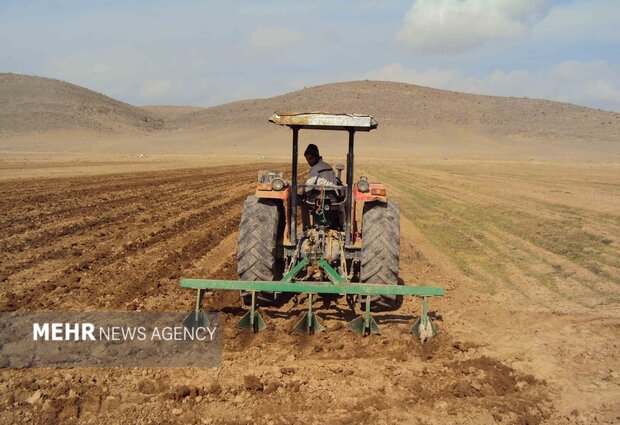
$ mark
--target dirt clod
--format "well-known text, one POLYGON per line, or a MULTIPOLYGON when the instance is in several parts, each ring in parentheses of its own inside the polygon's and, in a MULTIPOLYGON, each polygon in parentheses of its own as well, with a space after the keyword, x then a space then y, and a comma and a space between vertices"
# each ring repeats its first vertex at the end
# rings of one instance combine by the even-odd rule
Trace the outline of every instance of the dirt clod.
POLYGON ((262 391, 263 389, 263 385, 258 377, 254 375, 245 375, 243 379, 244 383, 244 387, 246 390, 253 391, 262 391))

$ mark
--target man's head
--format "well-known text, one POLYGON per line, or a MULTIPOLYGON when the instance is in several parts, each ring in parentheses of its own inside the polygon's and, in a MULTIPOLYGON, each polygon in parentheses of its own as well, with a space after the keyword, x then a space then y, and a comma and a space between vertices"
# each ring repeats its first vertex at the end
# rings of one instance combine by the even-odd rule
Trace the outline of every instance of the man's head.
POLYGON ((308 163, 311 167, 315 165, 319 160, 320 158, 319 151, 318 147, 314 144, 309 144, 306 149, 304 153, 304 155, 308 163))

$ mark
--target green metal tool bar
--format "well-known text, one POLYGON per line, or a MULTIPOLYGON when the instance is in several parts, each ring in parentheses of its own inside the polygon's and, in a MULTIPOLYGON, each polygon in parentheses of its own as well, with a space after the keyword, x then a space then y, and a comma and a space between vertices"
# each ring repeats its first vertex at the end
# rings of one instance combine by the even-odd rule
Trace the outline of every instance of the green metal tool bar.
MULTIPOLYGON (((295 265, 281 280, 281 282, 285 282, 290 283, 292 280, 301 269, 306 266, 309 262, 308 258, 303 258, 300 262, 295 265)), ((183 279, 181 282, 181 286, 183 287, 183 279)), ((217 288, 220 289, 228 289, 226 288, 217 288)), ((236 288, 231 288, 234 289, 236 288)))
POLYGON ((315 293, 349 295, 355 294, 364 295, 380 295, 384 294, 397 295, 432 296, 442 296, 446 293, 442 287, 429 287, 398 285, 371 284, 351 283, 336 284, 329 282, 292 282, 288 283, 283 281, 244 281, 222 280, 192 279, 181 279, 180 286, 184 288, 197 289, 212 289, 258 291, 288 292, 297 293, 315 293))
POLYGON ((304 258, 298 263, 279 281, 238 281, 195 279, 182 279, 179 286, 197 290, 196 305, 195 313, 189 315, 184 322, 184 326, 199 326, 208 323, 205 315, 200 308, 203 292, 207 289, 240 290, 252 291, 251 309, 240 319, 236 326, 254 332, 259 332, 267 327, 256 307, 256 291, 303 293, 308 293, 308 311, 302 315, 294 329, 309 334, 320 332, 326 329, 321 324, 312 309, 313 295, 318 294, 360 295, 364 297, 365 311, 363 315, 352 321, 347 325, 351 330, 362 335, 379 334, 379 328, 377 323, 370 313, 370 296, 386 294, 397 295, 411 295, 423 297, 423 310, 422 314, 413 325, 412 331, 421 338, 428 338, 436 333, 434 326, 427 315, 428 296, 444 296, 444 289, 440 287, 425 287, 415 286, 349 283, 334 270, 327 261, 321 258, 317 262, 326 273, 332 282, 294 282, 295 276, 306 266, 310 263, 309 258, 304 258))
POLYGON ((329 276, 331 281, 335 284, 341 284, 346 283, 346 280, 339 275, 329 264, 326 260, 322 259, 319 259, 318 262, 320 265, 326 272, 329 276))

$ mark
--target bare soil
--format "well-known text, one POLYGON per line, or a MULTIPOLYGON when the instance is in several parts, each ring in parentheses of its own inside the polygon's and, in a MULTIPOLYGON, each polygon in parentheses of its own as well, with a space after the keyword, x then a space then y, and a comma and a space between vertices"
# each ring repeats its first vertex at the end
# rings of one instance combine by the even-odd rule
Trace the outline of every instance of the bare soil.
MULTIPOLYGON (((222 311, 224 319, 223 367, 219 369, 87 368, 0 370, 0 423, 112 423, 283 424, 287 423, 528 424, 618 423, 620 419, 619 298, 620 180, 617 166, 449 161, 407 162, 362 165, 362 172, 387 183, 390 195, 401 204, 401 278, 408 284, 445 286, 448 295, 431 301, 432 316, 440 334, 423 346, 408 330, 420 311, 420 300, 408 299, 398 312, 376 314, 382 335, 362 338, 346 330, 345 323, 354 317, 344 302, 317 310, 328 331, 311 337, 290 332, 303 307, 293 300, 282 307, 264 309, 268 327, 256 336, 233 328, 243 311, 237 292, 209 292, 203 307, 222 311)), ((194 294, 177 286, 180 276, 234 279, 237 230, 243 199, 253 191, 257 169, 277 165, 265 163, 56 178, 21 178, 0 183, 0 311, 190 311, 194 294)))

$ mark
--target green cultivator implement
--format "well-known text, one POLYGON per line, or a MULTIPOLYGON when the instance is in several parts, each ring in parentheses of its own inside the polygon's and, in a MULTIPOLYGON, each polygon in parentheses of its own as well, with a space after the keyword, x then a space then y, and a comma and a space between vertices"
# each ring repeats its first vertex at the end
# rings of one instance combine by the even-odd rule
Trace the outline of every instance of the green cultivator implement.
POLYGON ((424 341, 436 334, 436 330, 428 315, 428 297, 445 295, 443 288, 403 285, 398 278, 400 245, 398 205, 388 200, 385 186, 380 183, 371 183, 364 176, 353 182, 354 135, 356 131, 370 131, 378 126, 371 116, 314 113, 310 114, 274 114, 269 121, 290 127, 293 131, 292 181, 284 181, 281 171, 260 171, 257 192, 246 200, 240 225, 237 260, 239 280, 181 279, 181 287, 197 290, 195 311, 185 319, 184 326, 208 326, 205 312, 200 309, 204 290, 238 290, 249 310, 236 325, 240 328, 259 333, 266 326, 258 307, 275 303, 287 294, 306 294, 308 307, 294 329, 311 335, 325 330, 313 309, 314 296, 330 299, 344 295, 352 308, 358 304, 363 314, 348 324, 349 329, 361 335, 379 334, 379 326, 370 312, 399 309, 404 295, 422 297, 422 312, 410 329, 424 341), (317 178, 301 185, 297 183, 298 137, 300 129, 344 130, 349 133, 346 185, 340 180, 344 166, 337 163, 338 177, 318 156, 318 148, 306 149, 305 156, 313 171, 317 163, 322 168, 315 173, 317 178), (333 173, 334 184, 319 180, 321 173, 333 173), (297 233, 297 208, 301 210, 303 232, 297 233))
MULTIPOLYGON (((436 333, 431 321, 427 314, 427 301, 428 297, 445 295, 443 288, 435 287, 428 287, 366 284, 339 282, 305 282, 293 281, 292 277, 288 276, 281 281, 261 282, 191 279, 181 279, 181 287, 197 290, 197 298, 201 299, 203 290, 210 289, 250 291, 252 295, 251 308, 237 324, 237 327, 255 332, 259 332, 265 328, 265 324, 256 304, 256 291, 267 291, 277 293, 300 293, 308 295, 308 310, 300 319, 295 328, 296 330, 311 334, 324 330, 312 309, 313 295, 320 294, 355 295, 363 297, 364 314, 356 319, 349 323, 348 327, 355 332, 364 335, 379 334, 379 328, 370 311, 370 299, 372 295, 411 295, 423 297, 423 305, 422 314, 410 329, 423 339, 428 339, 436 333)), ((197 304, 197 310, 188 316, 191 320, 195 317, 207 317, 197 304)), ((308 263, 306 259, 297 265, 304 265, 308 263)))

